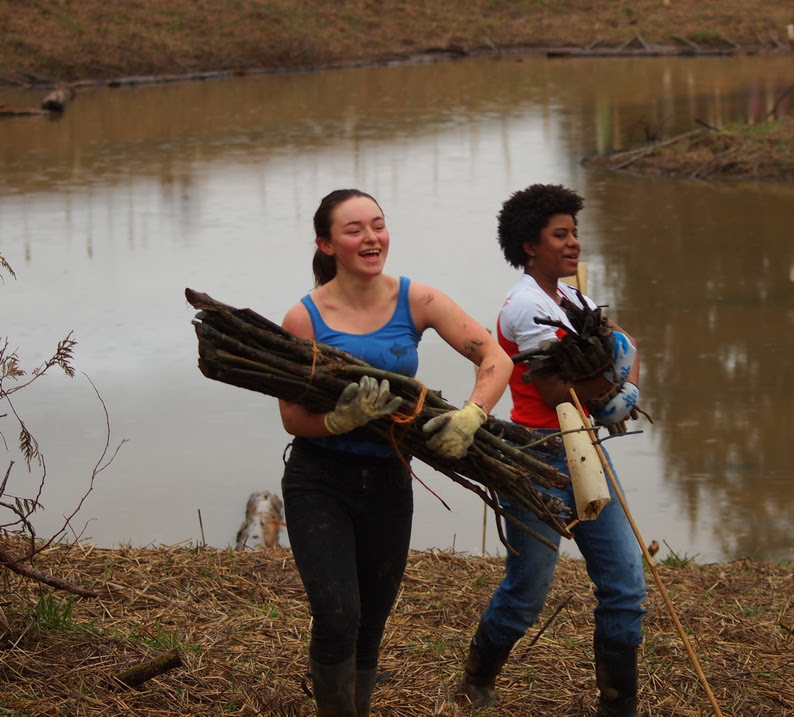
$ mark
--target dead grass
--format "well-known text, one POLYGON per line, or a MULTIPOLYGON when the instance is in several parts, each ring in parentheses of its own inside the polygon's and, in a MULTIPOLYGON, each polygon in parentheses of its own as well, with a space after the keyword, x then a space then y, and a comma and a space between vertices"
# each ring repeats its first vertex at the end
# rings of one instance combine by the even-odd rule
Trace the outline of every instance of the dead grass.
POLYGON ((381 59, 441 49, 470 52, 486 49, 520 47, 620 46, 639 35, 648 44, 677 44, 685 37, 703 47, 731 49, 738 46, 750 51, 793 49, 785 29, 793 21, 790 0, 702 2, 698 0, 563 0, 452 0, 443 3, 424 0, 317 0, 309 4, 292 0, 107 0, 0 0, 0 79, 11 83, 45 79, 64 81, 121 76, 261 68, 308 67, 336 62, 381 59))
MULTIPOLYGON (((58 547, 44 553, 36 565, 99 592, 99 600, 77 600, 4 572, 0 614, 0 715, 312 715, 314 710, 304 689, 309 618, 302 587, 288 549, 245 552, 190 547, 116 550, 58 547), (124 669, 177 647, 185 664, 134 689, 120 687, 112 678, 124 669)), ((659 569, 724 715, 759 716, 794 714, 794 584, 791 566, 737 562, 726 564, 659 569)), ((501 560, 434 551, 412 553, 402 590, 387 630, 380 665, 384 678, 375 691, 374 716, 467 715, 472 710, 455 702, 454 694, 467 645, 482 608, 501 576, 501 560)), ((591 648, 593 598, 582 562, 562 558, 543 620, 562 603, 566 604, 537 643, 530 646, 532 633, 519 644, 499 681, 504 705, 479 715, 591 715, 595 696, 591 648)), ((712 712, 649 573, 647 636, 639 658, 643 708, 656 717, 708 715, 712 712)))
POLYGON ((756 124, 730 126, 720 129, 702 129, 662 142, 605 157, 589 158, 583 163, 587 166, 621 170, 644 174, 667 175, 695 179, 744 180, 784 182, 794 182, 794 118, 788 117, 756 124))

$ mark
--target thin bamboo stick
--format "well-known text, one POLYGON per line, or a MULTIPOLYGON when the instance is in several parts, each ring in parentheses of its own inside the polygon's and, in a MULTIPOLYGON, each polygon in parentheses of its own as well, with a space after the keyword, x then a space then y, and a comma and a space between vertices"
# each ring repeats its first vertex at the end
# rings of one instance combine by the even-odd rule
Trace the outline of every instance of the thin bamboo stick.
MULTIPOLYGON (((591 439, 625 514, 638 542, 643 555, 650 568, 657 586, 682 641, 700 682, 712 706, 717 717, 724 717, 689 639, 685 632, 652 557, 648 550, 636 523, 633 518, 617 481, 598 440, 593 431, 591 439)), ((585 423, 587 418, 575 391, 570 389, 571 398, 585 423)))

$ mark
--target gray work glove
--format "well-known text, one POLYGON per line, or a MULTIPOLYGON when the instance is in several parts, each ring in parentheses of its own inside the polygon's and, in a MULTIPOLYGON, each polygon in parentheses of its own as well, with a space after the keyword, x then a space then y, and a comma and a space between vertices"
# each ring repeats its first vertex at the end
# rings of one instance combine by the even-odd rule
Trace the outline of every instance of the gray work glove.
POLYGON ((325 426, 331 434, 338 435, 348 432, 364 425, 373 420, 389 415, 398 409, 402 402, 402 398, 398 396, 392 396, 389 392, 389 382, 385 378, 379 385, 376 379, 368 376, 363 376, 358 383, 351 383, 343 391, 339 398, 333 411, 326 413, 324 417, 325 426))

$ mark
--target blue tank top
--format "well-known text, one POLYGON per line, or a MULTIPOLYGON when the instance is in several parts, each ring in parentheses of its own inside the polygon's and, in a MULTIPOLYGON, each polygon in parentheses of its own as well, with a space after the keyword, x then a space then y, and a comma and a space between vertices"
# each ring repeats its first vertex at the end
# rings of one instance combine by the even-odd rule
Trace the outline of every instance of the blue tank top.
MULTIPOLYGON (((311 297, 307 295, 300 299, 310 315, 316 341, 339 348, 380 369, 412 377, 416 375, 418 367, 418 346, 421 336, 415 325, 410 311, 409 296, 410 279, 400 277, 397 305, 391 319, 383 326, 375 331, 364 334, 353 334, 332 329, 324 321, 311 297)), ((380 457, 396 455, 391 444, 380 439, 363 427, 342 435, 309 439, 314 443, 330 449, 380 457)))

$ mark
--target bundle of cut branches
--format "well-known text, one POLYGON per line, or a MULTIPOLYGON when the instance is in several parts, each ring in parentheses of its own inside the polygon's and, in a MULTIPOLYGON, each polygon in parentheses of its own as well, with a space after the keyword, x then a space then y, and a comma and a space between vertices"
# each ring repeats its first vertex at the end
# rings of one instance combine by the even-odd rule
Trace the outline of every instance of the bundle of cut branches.
POLYGON ((548 437, 516 424, 491 417, 477 432, 466 456, 460 460, 443 459, 426 446, 427 435, 421 429, 429 419, 455 408, 444 400, 439 392, 430 390, 416 379, 378 369, 339 349, 298 337, 250 309, 238 309, 215 300, 206 294, 186 289, 186 299, 198 312, 193 322, 198 339, 199 369, 207 378, 301 404, 315 412, 332 411, 341 392, 351 383, 366 375, 379 380, 388 379, 392 393, 403 398, 399 413, 368 423, 366 428, 394 445, 398 453, 414 456, 457 483, 477 494, 494 513, 501 542, 512 551, 503 533, 499 516, 504 517, 552 549, 556 549, 552 543, 502 509, 498 495, 534 514, 562 536, 571 537, 560 516, 567 511, 561 502, 532 486, 533 482, 545 487, 562 487, 568 484, 569 478, 547 464, 536 451, 553 452, 559 449, 559 439, 548 437))
POLYGON ((578 296, 584 305, 584 309, 563 297, 561 305, 573 327, 573 331, 561 321, 536 317, 536 323, 563 329, 565 332, 559 340, 543 342, 540 348, 523 352, 512 357, 514 363, 522 361, 528 365, 528 371, 522 375, 525 383, 531 382, 533 374, 558 373, 564 381, 574 382, 598 376, 613 367, 613 345, 614 339, 606 318, 599 307, 591 310, 577 289, 578 296))
MULTIPOLYGON (((577 288, 577 294, 582 306, 578 306, 566 298, 562 297, 561 306, 574 330, 559 320, 535 317, 536 323, 563 329, 564 333, 559 340, 543 342, 540 348, 522 352, 512 357, 514 363, 525 362, 529 368, 522 376, 524 383, 531 383, 533 375, 556 373, 565 381, 572 383, 596 377, 605 374, 612 377, 613 387, 606 394, 588 404, 591 410, 601 408, 619 392, 621 383, 614 366, 613 355, 614 336, 607 319, 599 307, 590 308, 577 288)), ((609 432, 614 435, 626 432, 625 421, 609 427, 609 432)), ((651 420, 647 412, 635 406, 629 416, 635 421, 641 413, 651 420)))

